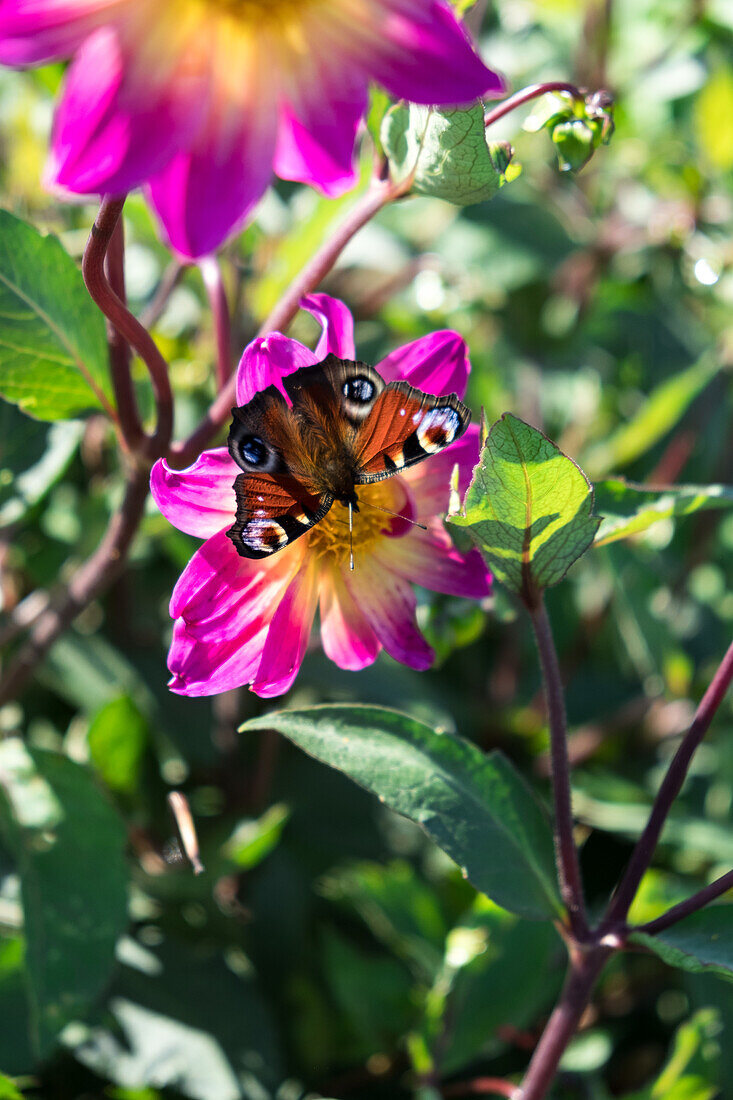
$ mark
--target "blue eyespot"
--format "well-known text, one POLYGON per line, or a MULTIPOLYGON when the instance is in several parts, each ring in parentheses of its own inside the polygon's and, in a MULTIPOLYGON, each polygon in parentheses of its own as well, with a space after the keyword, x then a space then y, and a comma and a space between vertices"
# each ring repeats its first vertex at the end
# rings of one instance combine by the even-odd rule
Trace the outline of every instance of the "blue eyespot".
POLYGON ((255 436, 248 436, 240 443, 240 452, 243 459, 249 466, 261 466, 266 463, 268 456, 268 449, 262 440, 255 436))
POLYGON ((375 389, 374 385, 370 379, 364 376, 357 376, 347 380, 344 384, 342 390, 343 394, 347 401, 357 404, 367 404, 373 400, 375 389))

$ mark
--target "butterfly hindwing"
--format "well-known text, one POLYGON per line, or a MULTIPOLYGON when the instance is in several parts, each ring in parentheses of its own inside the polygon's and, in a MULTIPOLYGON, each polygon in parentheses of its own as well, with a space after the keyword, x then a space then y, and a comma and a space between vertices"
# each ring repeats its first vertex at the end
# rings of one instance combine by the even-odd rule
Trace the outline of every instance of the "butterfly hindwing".
POLYGON ((461 436, 470 422, 470 410, 454 395, 436 396, 425 394, 402 380, 388 384, 378 397, 369 415, 359 429, 354 447, 356 460, 358 464, 357 484, 368 484, 382 480, 442 450, 461 436))
POLYGON ((297 481, 284 475, 256 474, 244 473, 237 476, 234 483, 236 502, 236 521, 227 533, 240 556, 251 558, 267 557, 294 541, 321 520, 331 506, 333 498, 327 495, 313 496, 297 481))
POLYGON ((277 388, 272 386, 256 395, 247 405, 232 409, 233 420, 228 439, 229 453, 244 472, 236 477, 233 488, 236 499, 236 521, 227 533, 241 557, 263 558, 283 548, 306 532, 324 516, 332 504, 333 497, 315 493, 290 473, 296 458, 295 449, 298 436, 293 428, 292 411, 277 388))

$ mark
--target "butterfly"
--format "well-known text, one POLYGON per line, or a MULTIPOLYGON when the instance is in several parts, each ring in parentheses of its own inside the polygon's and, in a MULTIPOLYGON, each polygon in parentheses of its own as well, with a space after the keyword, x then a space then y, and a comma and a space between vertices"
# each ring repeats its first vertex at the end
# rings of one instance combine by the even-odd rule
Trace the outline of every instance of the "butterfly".
POLYGON ((319 523, 336 500, 349 507, 350 531, 354 511, 359 511, 358 487, 379 482, 441 450, 460 437, 470 422, 470 412, 455 394, 437 397, 423 393, 402 380, 386 383, 372 366, 330 355, 319 364, 302 368, 281 380, 291 406, 274 384, 256 395, 248 404, 232 409, 233 420, 228 439, 229 453, 243 472, 235 478, 236 523, 226 532, 241 557, 261 559, 281 550, 319 523))

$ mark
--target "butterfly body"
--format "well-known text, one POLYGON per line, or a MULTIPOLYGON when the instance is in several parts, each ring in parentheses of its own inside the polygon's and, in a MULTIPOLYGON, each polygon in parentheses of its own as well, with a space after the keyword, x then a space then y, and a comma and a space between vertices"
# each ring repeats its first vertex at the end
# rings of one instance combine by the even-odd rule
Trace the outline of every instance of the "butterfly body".
POLYGON ((234 480, 238 518, 228 534, 240 556, 263 558, 283 548, 318 523, 336 500, 358 512, 358 487, 383 480, 448 445, 461 435, 470 421, 470 411, 453 395, 434 398, 402 382, 385 383, 375 369, 364 363, 341 360, 332 355, 318 365, 300 369, 282 380, 291 405, 274 385, 259 393, 247 405, 235 408, 228 442, 231 456, 244 472, 234 480))

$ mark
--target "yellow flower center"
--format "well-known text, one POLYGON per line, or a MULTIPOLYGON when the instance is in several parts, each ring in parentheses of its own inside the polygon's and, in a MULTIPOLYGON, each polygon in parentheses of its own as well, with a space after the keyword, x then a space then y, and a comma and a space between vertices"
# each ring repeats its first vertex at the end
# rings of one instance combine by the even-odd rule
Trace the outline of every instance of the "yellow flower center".
MULTIPOLYGON (((405 492, 399 481, 391 480, 357 488, 359 511, 353 513, 353 545, 355 559, 369 552, 376 542, 386 537, 392 526, 401 521, 377 509, 383 508, 409 516, 405 492)), ((309 532, 309 553, 330 558, 329 565, 341 565, 349 560, 349 510, 347 505, 335 501, 326 517, 309 532)))
POLYGON ((256 26, 264 22, 271 23, 280 23, 293 21, 303 14, 304 8, 313 6, 321 0, 205 0, 206 6, 227 14, 244 23, 256 26))

